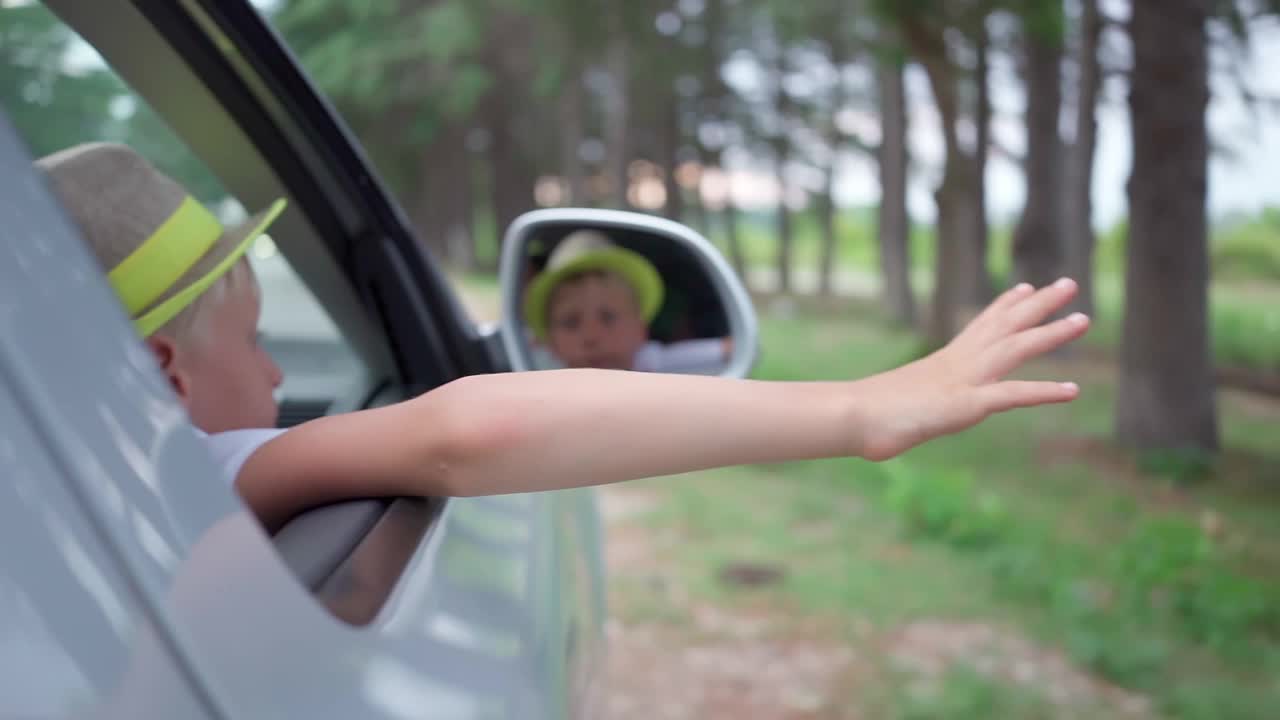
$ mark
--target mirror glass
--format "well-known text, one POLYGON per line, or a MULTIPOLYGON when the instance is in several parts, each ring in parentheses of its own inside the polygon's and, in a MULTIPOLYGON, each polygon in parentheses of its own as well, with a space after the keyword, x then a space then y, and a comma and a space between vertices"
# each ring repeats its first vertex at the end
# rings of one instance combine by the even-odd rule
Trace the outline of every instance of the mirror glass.
POLYGON ((523 244, 520 286, 522 333, 533 369, 584 367, 674 373, 721 374, 734 356, 735 338, 720 289, 701 258, 687 245, 663 233, 640 228, 600 225, 555 223, 535 227, 523 244))

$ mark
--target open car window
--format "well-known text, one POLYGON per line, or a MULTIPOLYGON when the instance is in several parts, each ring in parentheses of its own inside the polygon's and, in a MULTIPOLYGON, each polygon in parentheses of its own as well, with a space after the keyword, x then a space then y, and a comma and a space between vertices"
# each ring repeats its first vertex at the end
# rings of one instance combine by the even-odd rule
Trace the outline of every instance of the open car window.
MULTIPOLYGON (((274 106, 265 125, 254 95, 246 93, 247 67, 225 65, 226 43, 213 43, 206 27, 192 21, 201 9, 163 3, 141 8, 126 2, 0 0, 0 103, 33 155, 40 156, 86 141, 126 143, 180 183, 229 226, 284 194, 292 205, 248 251, 263 291, 260 330, 263 344, 283 370, 279 425, 286 427, 327 414, 392 403, 456 376, 451 354, 461 346, 456 322, 442 331, 430 309, 450 301, 424 266, 413 266, 390 237, 370 229, 389 216, 367 206, 368 179, 358 161, 335 167, 298 164, 300 158, 319 163, 316 147, 349 152, 340 134, 300 149, 301 136, 285 135, 285 142, 264 143, 260 133, 297 132, 324 118, 297 105, 274 106), (414 294, 429 286, 429 302, 414 294)), ((299 515, 272 538, 284 565, 337 617, 352 624, 372 622, 445 504, 441 499, 364 499, 357 497, 299 515)), ((278 53, 267 37, 242 46, 244 52, 278 53)), ((176 496, 191 497, 178 484, 171 484, 176 496)), ((271 71, 291 71, 293 66, 276 64, 271 71)))
MULTIPOLYGON (((258 208, 246 209, 146 103, 106 64, 100 55, 42 3, 8 0, 0 4, 0 103, 35 156, 41 156, 81 142, 108 141, 128 144, 181 184, 229 226, 258 208)), ((362 366, 333 321, 278 249, 269 234, 257 240, 248 255, 264 292, 260 330, 266 347, 284 372, 285 380, 277 395, 281 402, 280 425, 287 426, 323 414, 336 395, 363 376, 362 366)))

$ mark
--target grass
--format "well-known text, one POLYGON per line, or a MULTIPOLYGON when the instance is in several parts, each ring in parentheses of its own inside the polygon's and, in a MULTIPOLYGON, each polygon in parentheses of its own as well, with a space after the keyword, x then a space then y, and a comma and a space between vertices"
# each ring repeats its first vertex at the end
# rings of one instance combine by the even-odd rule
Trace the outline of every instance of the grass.
MULTIPOLYGON (((1035 368, 1034 374, 1079 377, 1086 390, 1080 401, 1068 406, 999 417, 968 433, 920 447, 895 463, 878 465, 852 460, 722 470, 674 480, 651 481, 663 500, 647 519, 655 532, 678 533, 683 549, 671 562, 695 593, 720 603, 769 602, 792 612, 836 617, 851 627, 866 622, 885 631, 920 618, 980 620, 1015 628, 1049 648, 1057 648, 1086 673, 1149 698, 1165 718, 1270 718, 1280 703, 1280 455, 1274 439, 1280 408, 1234 394, 1222 398, 1224 457, 1189 474, 1182 459, 1143 463, 1108 444, 1115 382, 1109 369, 1060 361, 1035 368), (718 582, 717 569, 738 561, 784 566, 787 575, 780 585, 742 591, 718 582)), ((914 352, 917 340, 866 317, 802 317, 791 320, 763 318, 764 353, 756 377, 794 380, 859 376, 898 364, 914 352)), ((923 691, 890 672, 880 691, 849 700, 875 717, 1076 717, 1107 717, 1105 710, 1053 707, 1032 691, 958 667, 923 691)))

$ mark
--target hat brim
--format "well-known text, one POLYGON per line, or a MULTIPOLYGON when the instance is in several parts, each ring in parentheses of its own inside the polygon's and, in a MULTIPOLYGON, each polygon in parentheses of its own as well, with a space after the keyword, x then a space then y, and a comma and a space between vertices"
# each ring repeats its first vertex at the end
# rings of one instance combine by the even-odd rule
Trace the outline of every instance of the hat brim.
POLYGON ((150 307, 134 319, 135 329, 144 337, 148 337, 171 320, 207 291, 243 257, 253 242, 274 222, 287 206, 287 201, 281 197, 265 209, 238 224, 227 229, 214 245, 174 286, 180 289, 150 307))
POLYGON ((546 341, 548 333, 547 306, 556 288, 568 277, 592 271, 603 271, 615 273, 623 277, 635 292, 643 319, 647 323, 652 321, 660 309, 664 295, 664 287, 659 273, 649 261, 638 253, 621 248, 609 248, 584 254, 553 270, 543 272, 534 278, 526 293, 524 304, 525 319, 535 336, 541 341, 546 341))

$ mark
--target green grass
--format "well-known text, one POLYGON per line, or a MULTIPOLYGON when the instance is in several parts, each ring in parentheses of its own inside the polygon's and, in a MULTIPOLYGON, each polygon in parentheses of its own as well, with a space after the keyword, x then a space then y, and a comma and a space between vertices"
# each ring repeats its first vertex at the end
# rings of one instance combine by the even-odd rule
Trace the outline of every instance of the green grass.
MULTIPOLYGON (((769 602, 797 614, 833 617, 850 627, 867 622, 884 632, 915 619, 977 620, 1014 628, 1049 648, 1057 648, 1085 673, 1149 697, 1165 718, 1269 718, 1280 705, 1280 446, 1274 442, 1280 408, 1227 397, 1222 404, 1224 457, 1189 474, 1185 458, 1142 463, 1107 443, 1113 409, 1113 380, 1107 370, 1062 361, 1033 369, 1032 375, 1077 376, 1086 389, 1078 403, 995 418, 975 430, 918 448, 893 464, 879 465, 853 460, 733 469, 653 482, 663 501, 646 519, 655 532, 678 532, 684 550, 670 561, 694 593, 723 604, 769 602), (743 560, 785 567, 783 583, 762 588, 736 590, 717 581, 717 568, 743 560)), ((888 368, 911 356, 917 340, 866 317, 803 317, 792 320, 763 319, 764 351, 756 377, 775 379, 848 378, 888 368)), ((1109 717, 1103 710, 1050 708, 1037 694, 958 667, 924 693, 888 677, 880 691, 850 700, 875 717, 1109 717)), ((650 597, 650 616, 662 616, 661 603, 650 597)))
POLYGON ((1031 689, 1019 687, 997 681, 966 666, 957 666, 948 672, 934 687, 914 687, 910 678, 896 677, 876 703, 879 707, 875 716, 900 720, 985 720, 995 718, 1017 718, 1021 720, 1047 720, 1060 717, 1042 695, 1031 689))

